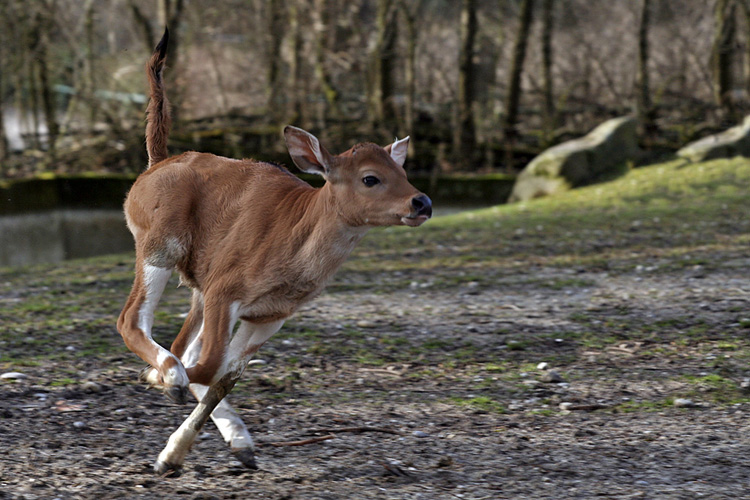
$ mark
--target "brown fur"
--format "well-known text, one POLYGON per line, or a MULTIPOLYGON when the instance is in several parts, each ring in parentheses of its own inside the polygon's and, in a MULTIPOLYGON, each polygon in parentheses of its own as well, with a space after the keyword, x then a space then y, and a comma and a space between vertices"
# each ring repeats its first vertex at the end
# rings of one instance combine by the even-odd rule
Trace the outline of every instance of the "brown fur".
POLYGON ((240 307, 240 319, 257 324, 269 323, 289 317, 299 306, 317 296, 370 226, 419 225, 432 213, 418 210, 417 198, 430 201, 409 184, 402 166, 393 160, 405 156, 405 143, 393 143, 401 155, 392 156, 391 146, 383 148, 373 144, 361 144, 338 156, 330 155, 311 134, 288 126, 284 132, 293 159, 300 168, 322 174, 328 182, 317 190, 275 165, 249 160, 236 160, 193 151, 168 159, 166 146, 170 120, 162 77, 166 56, 166 43, 163 39, 146 67, 151 90, 146 137, 150 168, 138 177, 125 202, 126 218, 136 243, 136 276, 132 291, 117 324, 127 346, 163 375, 168 366, 174 368, 203 324, 199 361, 185 370, 190 382, 209 385, 222 375, 218 371, 226 357, 233 326, 230 308, 240 307), (183 282, 195 290, 191 310, 171 349, 175 357, 159 363, 160 350, 140 327, 142 308, 148 294, 146 266, 168 270, 176 267, 183 282), (376 176, 381 182, 370 188, 362 182, 365 176, 376 176))

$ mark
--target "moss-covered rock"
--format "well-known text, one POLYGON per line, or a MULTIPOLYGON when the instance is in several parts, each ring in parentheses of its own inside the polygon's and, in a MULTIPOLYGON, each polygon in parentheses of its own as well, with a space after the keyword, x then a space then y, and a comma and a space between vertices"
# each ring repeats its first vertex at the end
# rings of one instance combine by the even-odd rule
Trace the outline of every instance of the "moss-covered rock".
POLYGON ((718 134, 708 136, 685 146, 678 151, 677 155, 690 161, 697 162, 721 158, 730 158, 736 156, 741 156, 750 157, 750 116, 747 116, 742 123, 725 131, 718 134))
POLYGON ((509 201, 522 201, 548 195, 592 182, 638 156, 636 121, 631 117, 620 117, 601 124, 586 136, 554 146, 533 159, 517 178, 509 201))

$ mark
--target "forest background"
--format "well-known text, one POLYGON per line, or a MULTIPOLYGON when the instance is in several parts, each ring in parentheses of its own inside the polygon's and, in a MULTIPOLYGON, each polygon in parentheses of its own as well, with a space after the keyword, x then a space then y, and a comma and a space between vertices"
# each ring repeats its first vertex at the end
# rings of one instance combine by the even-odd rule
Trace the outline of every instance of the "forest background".
POLYGON ((413 139, 409 169, 424 171, 498 171, 515 173, 544 148, 587 132, 605 119, 626 114, 638 116, 641 147, 656 154, 668 153, 694 139, 738 123, 750 108, 750 0, 410 0, 5 0, 0 5, 0 176, 8 178, 42 173, 137 172, 145 165, 143 135, 146 84, 142 66, 167 25, 171 29, 167 81, 176 121, 171 143, 174 152, 195 149, 233 156, 286 161, 280 130, 288 122, 315 132, 336 153, 359 139, 386 143, 409 134, 413 139))

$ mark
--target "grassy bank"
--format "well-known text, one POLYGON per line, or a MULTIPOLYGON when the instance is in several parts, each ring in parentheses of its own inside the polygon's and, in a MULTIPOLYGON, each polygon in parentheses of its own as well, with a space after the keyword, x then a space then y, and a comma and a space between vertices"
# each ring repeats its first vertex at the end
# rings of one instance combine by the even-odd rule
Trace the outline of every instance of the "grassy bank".
MULTIPOLYGON (((419 361, 425 366, 409 375, 415 379, 441 373, 459 380, 477 375, 489 380, 481 387, 496 403, 518 388, 520 374, 541 359, 572 366, 590 349, 605 350, 626 341, 654 344, 649 355, 679 356, 716 349, 724 360, 750 358, 750 350, 744 336, 750 320, 741 300, 716 323, 700 316, 652 311, 650 317, 636 299, 618 299, 607 283, 621 276, 634 289, 624 294, 658 297, 661 278, 667 294, 687 273, 693 275, 746 273, 750 225, 747 194, 750 183, 750 161, 738 158, 691 165, 675 161, 637 169, 616 180, 545 199, 437 218, 420 229, 394 228, 375 230, 366 238, 320 300, 293 318, 266 350, 266 357, 281 365, 277 380, 322 357, 370 367, 419 361), (562 295, 589 294, 585 300, 563 316, 565 325, 546 327, 532 334, 514 324, 514 303, 483 304, 481 294, 500 297, 506 292, 542 312, 562 295), (425 314, 440 319, 448 327, 414 335, 410 333, 425 314), (395 294, 405 299, 396 309, 386 298, 395 294), (609 305, 598 307, 595 297, 614 297, 609 305), (481 336, 461 335, 479 323, 481 336), (450 304, 451 295, 463 297, 461 304, 450 304), (479 310, 471 310, 472 297, 478 297, 479 310), (337 309, 335 304, 348 304, 352 311, 337 309), (290 353, 283 342, 297 346, 290 353), (488 344, 502 349, 485 350, 488 344)), ((132 255, 125 255, 0 271, 1 370, 6 371, 48 367, 41 384, 76 384, 80 373, 106 362, 109 367, 139 367, 140 361, 126 351, 113 324, 132 283, 132 255)), ((182 321, 188 302, 187 290, 170 287, 157 314, 155 337, 167 345, 182 321)), ((685 386, 703 381, 690 372, 675 374, 685 386)), ((739 385, 733 382, 734 393, 721 384, 723 399, 740 398, 739 385)), ((473 400, 459 393, 456 401, 473 400)))
MULTIPOLYGON (((188 457, 185 474, 177 479, 154 477, 150 464, 187 411, 136 381, 143 363, 127 351, 113 325, 132 283, 132 254, 0 271, 0 373, 21 372, 0 382, 0 442, 8 452, 0 460, 0 489, 23 498, 173 498, 221 497, 402 499, 410 498, 492 498, 741 498, 747 491, 750 450, 747 417, 750 406, 750 276, 748 202, 749 160, 738 159, 689 165, 673 162, 637 169, 619 179, 547 199, 438 218, 418 229, 396 228, 376 230, 369 234, 323 295, 299 311, 257 354, 266 363, 252 366, 229 397, 257 440, 260 471, 250 472, 238 465, 210 422, 188 457), (268 442, 301 440, 331 428, 385 428, 399 433, 344 433, 318 444, 276 448, 268 442)), ((168 345, 184 318, 190 295, 173 280, 156 315, 155 339, 168 345)))

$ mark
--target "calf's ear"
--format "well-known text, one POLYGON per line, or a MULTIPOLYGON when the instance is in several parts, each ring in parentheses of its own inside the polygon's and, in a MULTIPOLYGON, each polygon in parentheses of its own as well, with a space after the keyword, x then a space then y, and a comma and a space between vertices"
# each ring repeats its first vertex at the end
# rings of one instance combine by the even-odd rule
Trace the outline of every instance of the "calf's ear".
POLYGON ((323 147, 315 136, 299 128, 287 125, 284 129, 284 135, 288 150, 293 161, 298 168, 304 172, 321 175, 325 177, 329 174, 333 159, 329 152, 323 147))
POLYGON ((398 139, 392 144, 385 147, 384 149, 390 154, 392 158, 399 166, 403 167, 407 156, 410 137, 408 136, 403 139, 399 140, 398 139))

